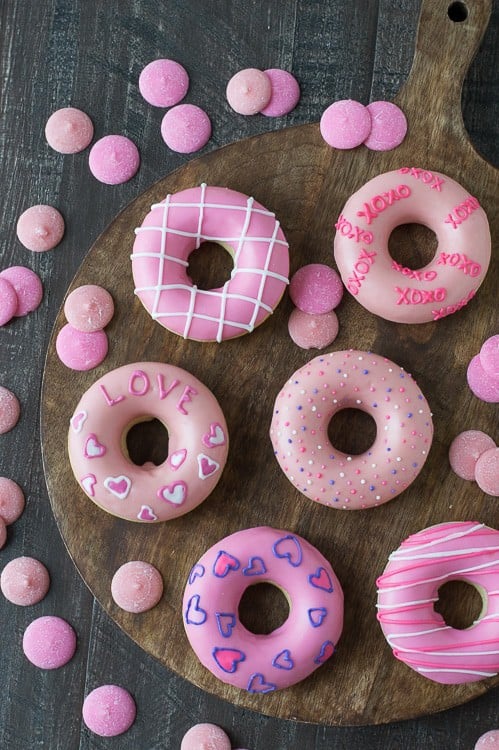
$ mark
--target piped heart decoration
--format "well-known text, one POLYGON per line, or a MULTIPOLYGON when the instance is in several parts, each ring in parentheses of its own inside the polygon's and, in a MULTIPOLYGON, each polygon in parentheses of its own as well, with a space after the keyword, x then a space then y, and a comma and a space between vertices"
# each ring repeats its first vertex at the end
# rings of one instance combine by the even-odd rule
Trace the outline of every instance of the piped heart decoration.
POLYGON ((138 519, 142 521, 152 522, 157 520, 157 517, 151 507, 147 505, 142 505, 140 511, 137 516, 138 519))
POLYGON ((215 614, 219 631, 222 637, 229 638, 232 634, 232 632, 237 622, 236 615, 232 613, 224 613, 216 612, 215 614))
POLYGON ((271 692, 277 689, 277 687, 275 684, 267 682, 263 674, 259 673, 254 673, 250 678, 248 684, 247 690, 251 693, 261 693, 263 694, 271 692))
POLYGON ((328 640, 323 643, 321 647, 320 651, 318 655, 314 660, 315 663, 321 665, 326 661, 333 655, 335 648, 334 644, 328 640))
POLYGON ((302 551, 300 543, 294 535, 289 534, 274 543, 273 548, 274 555, 278 558, 283 558, 288 560, 289 564, 295 567, 300 567, 302 560, 302 551))
POLYGON ((100 442, 95 434, 91 433, 87 438, 84 448, 84 454, 85 458, 89 459, 98 458, 104 456, 106 452, 106 447, 100 442))
POLYGON ((213 572, 216 577, 223 578, 231 571, 237 571, 240 566, 240 561, 232 555, 222 550, 218 554, 213 566, 213 572))
POLYGON ((211 448, 222 446, 226 444, 226 439, 224 431, 222 427, 219 423, 215 422, 210 424, 209 431, 207 434, 203 435, 202 439, 203 443, 206 447, 211 448))
POLYGON ((119 499, 122 500, 126 499, 130 491, 132 484, 130 479, 124 475, 122 475, 115 477, 107 477, 104 481, 104 485, 106 489, 119 499))
POLYGON ((212 652, 213 657, 216 663, 224 672, 232 674, 236 671, 239 663, 245 661, 246 655, 238 649, 224 649, 215 647, 212 652))
POLYGON ((321 626, 324 620, 327 615, 327 609, 324 607, 320 607, 318 608, 312 608, 308 610, 308 614, 309 620, 313 628, 317 628, 321 626))
POLYGON ((242 571, 243 575, 248 576, 254 576, 266 574, 267 570, 264 562, 261 557, 255 556, 257 557, 250 557, 248 565, 242 571))
POLYGON ((80 433, 84 423, 88 417, 88 413, 84 410, 82 410, 73 415, 70 421, 71 428, 76 434, 80 433))
POLYGON ((319 567, 314 574, 310 574, 308 577, 310 584, 315 587, 325 591, 329 593, 333 592, 333 586, 331 578, 329 574, 324 567, 319 567))
POLYGON ((80 479, 80 483, 85 492, 91 497, 95 496, 94 488, 97 482, 97 480, 94 474, 88 474, 80 479))
POLYGON ((187 495, 187 487, 186 483, 182 481, 178 481, 166 486, 161 487, 157 492, 158 497, 163 500, 177 506, 181 505, 185 502, 187 495))
POLYGON ((197 457, 199 472, 198 471, 199 478, 204 480, 216 472, 220 469, 220 464, 204 454, 199 454, 197 457))
POLYGON ((202 564, 198 563, 199 564, 194 565, 190 572, 188 582, 192 585, 197 578, 202 578, 205 573, 205 568, 202 564))
POLYGON ((186 624, 196 625, 196 626, 204 624, 207 618, 207 613, 200 605, 200 597, 197 593, 189 599, 185 615, 186 624))
POLYGON ((168 462, 172 470, 175 471, 183 464, 186 458, 187 454, 187 449, 180 449, 171 454, 168 458, 168 462))
POLYGON ((285 670, 292 670, 294 667, 294 662, 291 656, 289 649, 285 649, 277 654, 272 661, 272 665, 277 668, 285 670))

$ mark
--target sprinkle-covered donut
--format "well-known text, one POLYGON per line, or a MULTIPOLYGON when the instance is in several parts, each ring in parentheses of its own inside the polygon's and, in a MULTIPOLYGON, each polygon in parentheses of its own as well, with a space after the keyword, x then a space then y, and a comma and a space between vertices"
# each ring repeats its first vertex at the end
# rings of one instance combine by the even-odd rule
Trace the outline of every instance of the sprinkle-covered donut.
POLYGON ((189 339, 220 342, 250 332, 271 314, 280 300, 288 283, 289 263, 288 243, 274 214, 252 198, 234 190, 203 185, 170 195, 162 202, 153 206, 136 233, 132 257, 132 270, 136 287, 135 292, 152 317, 169 330, 189 339), (230 278, 221 288, 202 290, 194 285, 188 275, 188 256, 205 241, 215 242, 225 248, 233 258, 234 266, 230 278))
POLYGON ((305 678, 332 656, 343 628, 343 594, 341 586, 329 563, 316 548, 296 534, 267 527, 256 527, 237 532, 223 539, 209 549, 191 569, 183 598, 183 620, 187 636, 199 660, 220 680, 253 693, 268 693, 291 685, 305 678), (249 586, 264 582, 272 583, 283 591, 289 602, 289 616, 283 625, 267 635, 255 634, 247 630, 239 619, 238 608, 242 595, 249 586))
POLYGON ((458 684, 475 681, 494 676, 499 670, 499 532, 478 522, 450 522, 432 526, 412 535, 392 554, 382 576, 378 580, 378 619, 385 636, 395 656, 417 672, 436 682, 447 684, 458 684), (450 627, 434 608, 440 586, 451 580, 464 581, 476 587, 483 600, 482 613, 471 626, 463 630, 450 627))
POLYGON ((403 168, 376 176, 350 197, 340 214, 335 227, 334 255, 345 286, 366 309, 388 320, 404 323, 420 323, 439 319, 460 309, 469 302, 484 279, 491 256, 491 238, 487 218, 477 199, 451 178, 442 174, 414 167, 403 168), (396 226, 413 222, 423 224, 435 233, 438 244, 435 258, 424 267, 416 270, 405 267, 391 258, 388 248, 389 236, 396 226))
POLYGON ((86 494, 105 511, 128 520, 144 522, 165 521, 187 513, 201 503, 216 486, 225 464, 228 450, 228 431, 222 411, 212 392, 190 373, 172 365, 152 362, 141 362, 123 366, 109 372, 93 384, 82 397, 70 421, 68 445, 70 462, 76 479, 86 494), (156 418, 168 429, 168 458, 157 467, 151 461, 139 467, 130 460, 126 444, 127 434, 132 425, 156 418))
POLYGON ((270 435, 277 461, 288 478, 297 489, 310 499, 332 507, 351 510, 373 507, 391 500, 408 487, 422 469, 432 442, 433 431, 432 416, 427 402, 411 375, 390 360, 364 351, 350 350, 334 352, 317 357, 294 373, 276 398, 270 431, 270 435), (359 455, 347 455, 333 446, 328 438, 328 424, 336 413, 345 408, 359 409, 372 416, 376 422, 377 432, 375 441, 369 450, 359 455))

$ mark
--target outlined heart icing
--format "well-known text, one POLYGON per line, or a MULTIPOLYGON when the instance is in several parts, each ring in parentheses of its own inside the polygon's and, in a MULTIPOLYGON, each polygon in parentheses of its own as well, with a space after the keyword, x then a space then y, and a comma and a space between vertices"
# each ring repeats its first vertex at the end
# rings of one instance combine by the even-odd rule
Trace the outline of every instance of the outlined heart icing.
POLYGON ((212 475, 220 469, 220 464, 204 454, 200 454, 197 456, 198 466, 198 474, 200 479, 205 479, 212 475))
POLYGON ((213 566, 213 573, 216 577, 223 578, 232 570, 237 571, 240 566, 240 561, 231 554, 221 550, 218 554, 213 566))
POLYGON ((85 410, 81 410, 73 415, 70 421, 71 429, 72 427, 73 432, 77 434, 81 432, 82 427, 88 416, 88 414, 85 410))
POLYGON ((295 665, 290 653, 289 649, 285 649, 277 654, 274 658, 272 662, 272 666, 280 669, 287 670, 292 670, 295 665))
POLYGON ((174 505, 179 506, 185 502, 187 495, 187 487, 186 483, 182 481, 178 481, 162 487, 158 489, 157 494, 159 498, 174 505))
POLYGON ((292 567, 299 567, 302 562, 302 551, 300 543, 294 535, 289 534, 275 542, 272 549, 276 558, 286 558, 292 567))
POLYGON ((260 673, 255 673, 250 676, 247 688, 248 692, 253 693, 261 693, 263 694, 271 692, 277 689, 277 687, 275 684, 266 682, 264 675, 260 673))
POLYGON ((84 450, 84 457, 88 459, 98 458, 104 456, 107 450, 105 446, 99 441, 97 437, 94 433, 90 433, 87 438, 85 443, 84 450))
POLYGON ((221 636, 225 638, 229 638, 232 634, 232 632, 237 623, 236 615, 232 613, 228 613, 216 612, 215 615, 217 621, 217 625, 221 636))
POLYGON ((197 593, 189 599, 185 615, 185 620, 187 624, 196 625, 196 626, 204 624, 208 616, 206 611, 200 605, 200 597, 197 593))
POLYGON ((213 448, 222 446, 226 444, 226 439, 224 431, 221 425, 217 422, 210 423, 209 432, 203 436, 202 441, 205 446, 209 448, 213 448))
POLYGON ((119 499, 122 500, 127 498, 132 485, 131 480, 123 474, 115 477, 110 476, 105 479, 103 483, 106 489, 119 499))
POLYGON ((173 471, 176 471, 184 462, 186 458, 187 454, 187 449, 180 449, 171 454, 168 458, 168 463, 173 471))
POLYGON ((91 497, 95 496, 94 488, 97 482, 96 476, 93 474, 87 474, 80 479, 80 483, 84 491, 91 497))
POLYGON ((313 661, 317 664, 322 664, 326 661, 333 655, 335 648, 334 644, 328 640, 322 644, 320 651, 318 655, 313 661))
POLYGON ((197 578, 202 578, 205 573, 205 568, 202 564, 198 563, 191 569, 189 576, 188 581, 191 586, 197 578))
POLYGON ((324 567, 319 567, 314 574, 310 574, 308 577, 310 584, 315 587, 325 591, 328 593, 333 593, 333 586, 331 578, 329 574, 324 567))
POLYGON ((237 671, 238 664, 246 660, 246 654, 238 649, 226 649, 215 647, 212 652, 212 655, 217 665, 225 672, 231 674, 237 671))
POLYGON ((266 574, 267 570, 264 561, 261 557, 256 556, 250 558, 248 564, 242 571, 243 575, 248 576, 254 576, 266 574))
POLYGON ((151 507, 147 505, 142 505, 140 511, 137 516, 138 519, 142 521, 156 521, 157 517, 151 507))
POLYGON ((324 620, 327 615, 327 609, 324 607, 320 607, 318 608, 312 608, 308 610, 308 615, 310 623, 311 623, 312 627, 317 628, 321 626, 324 620))

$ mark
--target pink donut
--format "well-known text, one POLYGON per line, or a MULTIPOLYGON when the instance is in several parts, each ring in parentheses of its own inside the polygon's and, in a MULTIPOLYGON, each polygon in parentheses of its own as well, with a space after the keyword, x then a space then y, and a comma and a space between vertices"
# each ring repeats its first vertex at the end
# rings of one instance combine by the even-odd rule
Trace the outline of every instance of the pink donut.
POLYGON ((86 494, 101 508, 112 514, 131 521, 151 522, 168 520, 189 512, 203 501, 216 486, 225 464, 228 450, 228 431, 222 411, 212 392, 187 371, 167 364, 151 362, 142 362, 123 366, 109 372, 93 384, 81 398, 70 421, 69 436, 69 457, 75 477, 86 494), (169 455, 161 465, 157 466, 150 462, 141 466, 135 465, 129 458, 126 446, 126 433, 135 424, 155 417, 163 423, 169 434, 169 455))
POLYGON ((300 492, 311 499, 331 507, 353 510, 377 506, 394 498, 410 485, 422 469, 432 442, 433 431, 432 416, 427 402, 411 375, 390 360, 371 353, 351 350, 334 352, 316 357, 293 374, 276 398, 270 434, 277 461, 288 478, 300 492), (328 437, 328 424, 336 413, 345 408, 359 409, 372 416, 376 422, 377 436, 371 448, 362 454, 349 456, 333 447, 328 437))
POLYGON ((332 656, 343 628, 343 594, 341 586, 328 561, 307 541, 295 534, 267 527, 257 527, 239 531, 223 539, 208 550, 191 570, 183 599, 184 626, 191 645, 202 664, 222 681, 253 693, 267 693, 295 684, 306 677, 332 656), (262 582, 270 582, 282 590, 289 600, 289 616, 283 625, 267 636, 250 632, 239 622, 238 609, 243 592, 250 586, 262 582))
POLYGON ((442 318, 460 309, 469 302, 484 279, 490 261, 491 241, 487 218, 478 201, 456 182, 443 174, 413 167, 404 168, 379 175, 367 183, 347 201, 335 226, 334 255, 345 286, 366 309, 388 320, 404 323, 421 323, 442 318), (391 258, 388 248, 388 239, 393 229, 399 225, 413 222, 422 224, 435 232, 438 242, 436 256, 426 267, 414 270, 404 267, 391 258))
POLYGON ((289 262, 288 245, 275 215, 251 198, 228 188, 202 186, 189 189, 168 196, 163 202, 154 205, 138 229, 131 259, 136 293, 151 316, 169 330, 186 338, 202 341, 220 341, 243 335, 262 323, 274 310, 281 298, 288 282, 289 262), (194 286, 187 274, 189 255, 205 241, 217 242, 233 256, 234 266, 230 279, 219 289, 202 290, 194 286))
POLYGON ((499 670, 499 590, 497 584, 499 572, 499 532, 478 522, 449 522, 435 525, 410 536, 391 556, 383 574, 378 580, 378 619, 385 636, 395 656, 416 671, 434 681, 445 684, 458 684, 476 681, 495 675, 499 670), (438 588, 450 580, 463 580, 477 588, 484 602, 481 614, 471 627, 464 629, 451 628, 433 606, 438 599, 438 588))

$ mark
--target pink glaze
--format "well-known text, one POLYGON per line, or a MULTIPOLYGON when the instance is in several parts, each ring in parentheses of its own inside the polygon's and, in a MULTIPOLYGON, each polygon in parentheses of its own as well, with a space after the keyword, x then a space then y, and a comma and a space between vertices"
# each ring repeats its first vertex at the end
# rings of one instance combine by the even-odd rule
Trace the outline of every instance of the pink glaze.
POLYGON ((338 319, 334 311, 321 314, 311 314, 303 312, 296 308, 291 314, 288 321, 288 330, 291 338, 296 345, 304 349, 312 349, 310 348, 322 349, 330 345, 336 338, 338 333, 339 327, 338 319))
POLYGON ((478 522, 449 522, 430 527, 410 536, 391 556, 382 576, 378 580, 378 621, 395 656, 416 671, 434 681, 445 684, 458 684, 477 681, 496 674, 499 670, 499 590, 497 584, 499 572, 499 532, 478 522), (434 604, 439 598, 438 589, 450 580, 463 580, 477 588, 484 601, 483 611, 473 625, 463 630, 448 626, 440 614, 435 611, 434 604))
POLYGON ((49 146, 59 153, 68 154, 73 154, 83 151, 92 141, 94 130, 92 122, 90 118, 86 113, 79 109, 70 107, 57 110, 51 115, 46 124, 45 131, 45 136, 49 146))
POLYGON ((147 362, 126 365, 109 372, 93 384, 82 397, 70 421, 69 438, 69 455, 75 477, 88 496, 104 510, 127 520, 148 522, 169 520, 193 510, 213 491, 221 475, 228 454, 228 430, 221 408, 210 390, 187 371, 167 364, 147 362), (168 429, 169 455, 159 467, 151 463, 139 467, 131 462, 125 448, 127 432, 132 425, 156 417, 168 429))
POLYGON ((193 153, 204 147, 210 138, 212 130, 210 118, 204 110, 192 104, 181 104, 171 109, 164 115, 161 125, 161 134, 164 141, 169 148, 178 153, 193 153))
POLYGON ((470 481, 474 481, 475 477, 475 467, 478 459, 483 453, 491 448, 495 448, 495 444, 492 438, 483 432, 476 430, 470 430, 461 433, 455 437, 449 448, 449 460, 452 470, 461 478, 470 481))
POLYGON ((329 563, 316 548, 296 534, 267 527, 257 527, 240 531, 221 540, 207 551, 191 570, 183 598, 184 627, 191 645, 202 664, 222 681, 254 693, 263 694, 295 684, 309 675, 333 654, 343 626, 343 594, 341 586, 329 563), (250 585, 268 581, 282 590, 289 600, 289 616, 283 625, 268 635, 250 633, 239 621, 238 608, 243 593, 250 585))
POLYGON ((7 527, 5 522, 0 516, 0 548, 1 550, 4 546, 7 540, 7 527))
POLYGON ((407 131, 407 121, 405 116, 401 109, 393 103, 386 101, 376 101, 368 105, 367 108, 371 117, 371 130, 368 136, 364 142, 365 146, 372 150, 379 151, 386 151, 395 148, 403 142, 407 131))
POLYGON ((467 369, 467 381, 471 390, 476 397, 483 401, 491 403, 499 403, 499 378, 491 376, 485 371, 481 363, 480 355, 476 355, 470 362, 467 369))
POLYGON ((4 279, 10 283, 14 289, 17 297, 17 306, 14 315, 18 317, 24 316, 38 308, 43 297, 43 287, 39 276, 32 270, 23 266, 12 266, 0 272, 0 279, 4 279))
POLYGON ((263 72, 270 79, 271 85, 271 94, 269 102, 264 108, 260 110, 261 114, 270 117, 279 117, 287 114, 295 108, 300 98, 300 87, 295 77, 290 73, 281 69, 268 69, 263 72))
POLYGON ((339 149, 351 149, 357 147, 365 141, 371 130, 371 119, 369 111, 365 106, 355 100, 341 100, 333 103, 322 114, 320 122, 320 131, 323 138, 330 146, 339 149))
POLYGON ((231 750, 231 743, 226 733, 217 725, 206 723, 201 723, 190 728, 184 736, 181 743, 180 750, 231 750))
POLYGON ((14 393, 2 386, 0 386, 0 435, 10 431, 18 422, 20 415, 20 405, 18 400, 14 393))
POLYGON ((482 453, 477 462, 475 468, 475 479, 480 488, 484 492, 495 497, 499 496, 499 447, 494 446, 482 453))
POLYGON ((103 362, 108 352, 108 340, 105 331, 82 332, 67 324, 60 331, 56 340, 56 350, 61 362, 69 368, 78 371, 86 371, 94 368, 103 362))
POLYGON ((105 737, 113 737, 124 733, 131 727, 135 720, 136 714, 136 708, 134 700, 128 691, 118 685, 103 685, 90 692, 84 700, 83 709, 83 719, 87 727, 97 735, 105 737))
POLYGON ((393 499, 413 482, 423 467, 432 443, 433 431, 432 416, 427 402, 411 375, 390 360, 365 351, 349 350, 320 355, 294 373, 278 395, 275 403, 270 435, 277 461, 292 484, 308 498, 331 507, 352 510, 374 507, 393 499), (345 408, 359 409, 374 417, 377 429, 376 439, 370 449, 362 454, 349 456, 333 447, 328 437, 328 425, 334 414, 345 408))
POLYGON ((298 269, 290 280, 289 294, 296 307, 307 313, 318 314, 327 313, 338 306, 343 296, 343 286, 340 278, 334 269, 324 264, 315 263, 306 265, 298 269))
POLYGON ((404 323, 421 323, 442 318, 460 309, 469 302, 484 279, 490 261, 491 243, 487 218, 477 199, 469 195, 463 187, 447 176, 418 168, 404 168, 379 175, 368 182, 347 200, 335 226, 334 255, 345 286, 366 309, 388 320, 404 323), (402 266, 391 258, 388 248, 388 238, 396 226, 413 222, 423 224, 435 232, 438 242, 437 251, 433 260, 421 269, 414 270, 402 266))
POLYGON ((61 242, 65 229, 64 219, 58 210, 48 205, 36 205, 29 208, 22 213, 18 220, 16 230, 19 241, 28 249, 35 252, 41 252, 53 249, 61 242))
POLYGON ((4 325, 14 317, 18 304, 18 299, 14 288, 11 283, 0 275, 0 326, 4 325))
POLYGON ((64 313, 69 324, 74 328, 83 332, 91 332, 102 330, 111 320, 114 314, 114 305, 113 298, 107 290, 97 285, 83 285, 73 290, 68 296, 64 305, 64 313))
POLYGON ((161 598, 163 591, 163 583, 161 575, 157 569, 149 563, 138 561, 131 561, 121 566, 114 574, 111 585, 111 593, 116 604, 127 612, 138 613, 147 611, 155 606, 161 598))
POLYGON ((139 77, 139 90, 143 97, 149 104, 159 107, 170 107, 179 103, 186 95, 189 85, 189 77, 184 67, 176 61, 169 59, 157 59, 145 66, 139 77))
POLYGON ((260 70, 252 68, 248 68, 240 71, 233 76, 227 84, 226 93, 227 100, 232 109, 238 113, 244 115, 253 115, 262 111, 270 102, 272 91, 271 79, 265 73, 260 70))
POLYGON ((482 346, 480 352, 480 362, 483 369, 489 377, 495 378, 499 378, 499 335, 494 335, 486 340, 482 346))
POLYGON ((492 730, 487 732, 480 737, 474 747, 474 750, 499 750, 499 730, 492 730))
POLYGON ((25 505, 25 500, 23 492, 19 485, 9 478, 4 477, 0 477, 0 516, 8 526, 13 523, 22 515, 25 505))
POLYGON ((140 156, 137 147, 129 138, 119 135, 108 135, 97 141, 93 146, 89 155, 89 168, 94 177, 100 182, 112 185, 124 183, 131 179, 136 173, 140 164, 140 156))
POLYGON ((42 563, 32 557, 20 557, 12 560, 3 568, 0 578, 0 589, 7 600, 14 604, 22 606, 31 606, 41 601, 46 595, 50 586, 50 580, 48 571, 42 563))
POLYGON ((76 651, 76 635, 71 625, 61 618, 54 616, 44 616, 36 619, 26 628, 23 639, 23 650, 29 662, 42 669, 54 669, 62 667, 70 661, 76 651))
POLYGON ((159 204, 155 204, 138 229, 132 256, 132 270, 136 287, 135 292, 152 317, 168 329, 186 338, 203 341, 222 341, 250 332, 271 314, 280 300, 288 283, 289 261, 288 245, 275 215, 252 198, 227 188, 202 186, 188 189, 169 196, 159 204), (209 290, 197 289, 188 276, 188 256, 205 241, 217 242, 229 251, 235 261, 231 277, 221 288, 209 290))

